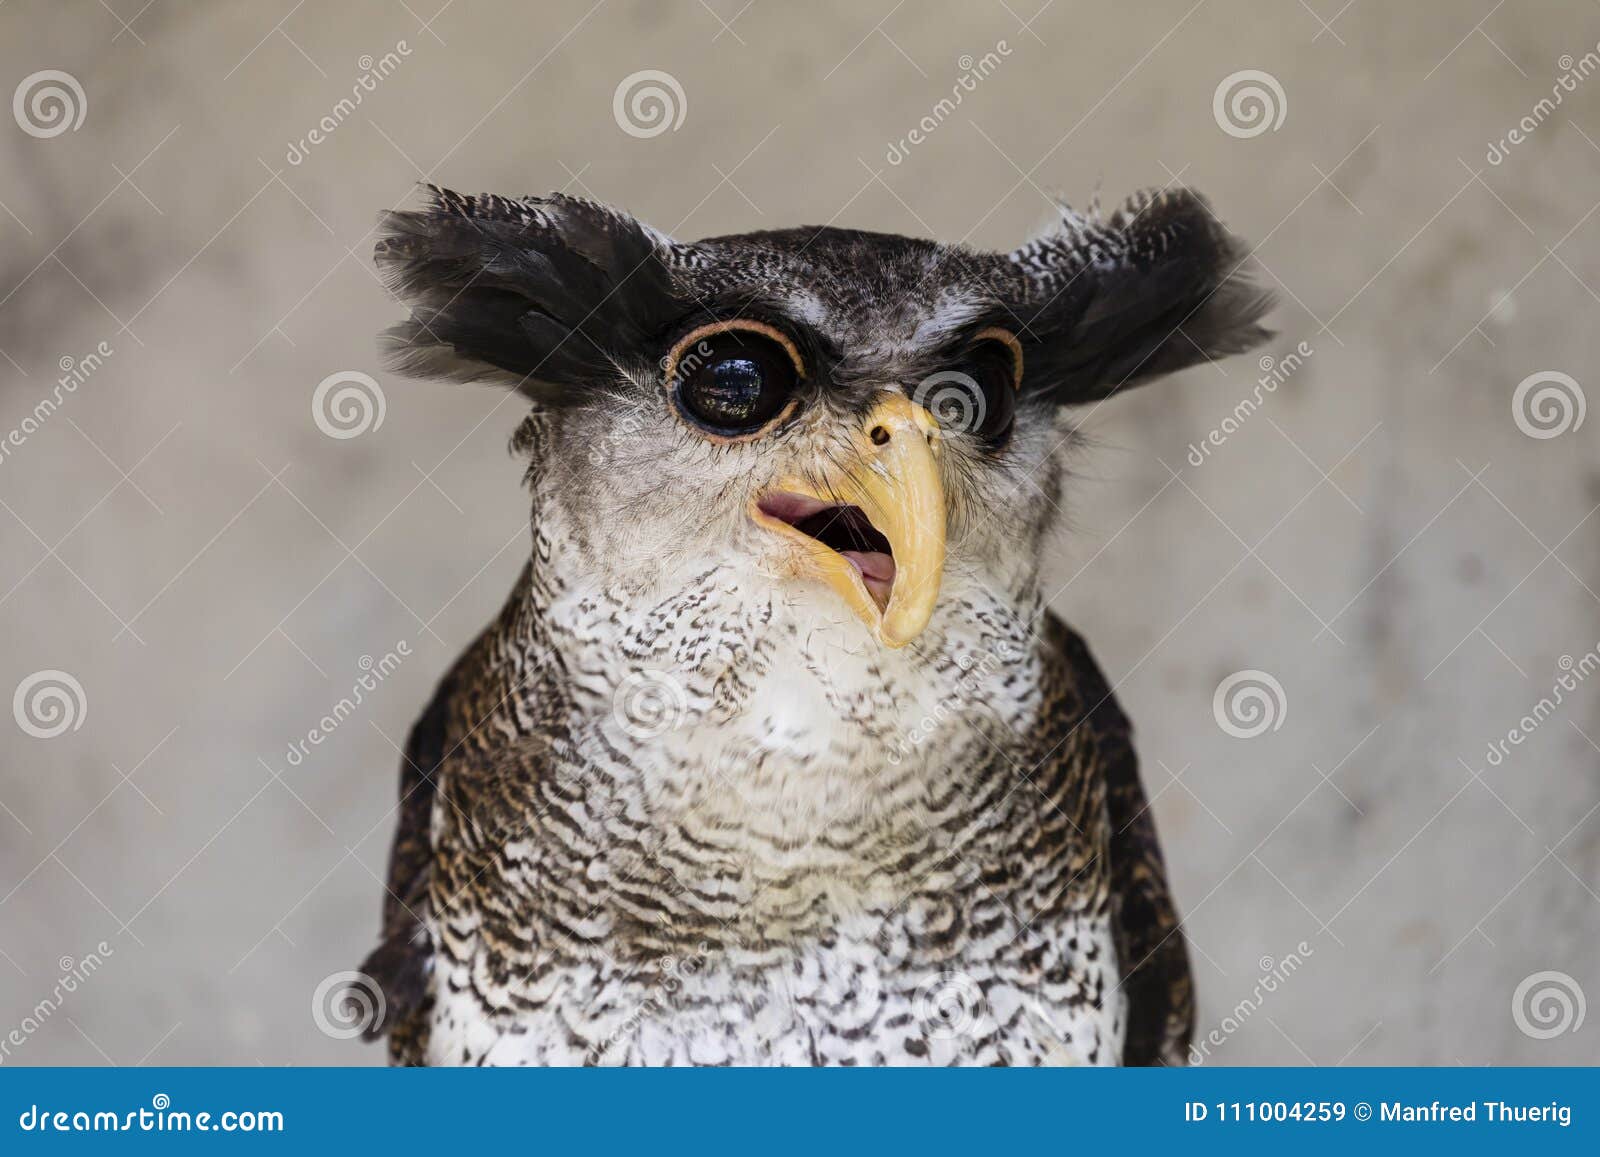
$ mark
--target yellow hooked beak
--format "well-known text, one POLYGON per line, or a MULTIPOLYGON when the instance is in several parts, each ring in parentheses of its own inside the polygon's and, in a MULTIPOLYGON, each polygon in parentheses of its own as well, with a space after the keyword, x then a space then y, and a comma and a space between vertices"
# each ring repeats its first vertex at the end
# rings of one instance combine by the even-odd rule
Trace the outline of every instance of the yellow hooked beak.
POLYGON ((899 393, 876 404, 851 437, 853 451, 842 466, 830 460, 820 463, 813 481, 790 477, 752 503, 751 516, 757 524, 783 536, 795 546, 796 571, 819 579, 836 592, 882 644, 898 649, 916 638, 929 623, 939 591, 946 548, 945 498, 937 464, 939 426, 932 413, 899 393), (881 552, 879 537, 887 542, 888 553, 881 552), (859 526, 863 514, 871 527, 859 526))

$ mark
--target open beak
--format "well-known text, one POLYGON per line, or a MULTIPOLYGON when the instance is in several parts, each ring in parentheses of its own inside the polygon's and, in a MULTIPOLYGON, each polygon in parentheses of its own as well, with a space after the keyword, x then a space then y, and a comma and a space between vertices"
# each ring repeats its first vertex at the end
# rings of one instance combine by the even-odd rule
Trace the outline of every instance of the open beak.
POLYGON ((939 592, 946 547, 945 499, 937 465, 939 427, 931 412, 896 393, 874 406, 851 437, 853 451, 843 465, 820 461, 812 481, 790 477, 752 502, 753 521, 793 542, 799 572, 819 579, 835 591, 885 646, 899 648, 916 638, 929 623, 939 592))

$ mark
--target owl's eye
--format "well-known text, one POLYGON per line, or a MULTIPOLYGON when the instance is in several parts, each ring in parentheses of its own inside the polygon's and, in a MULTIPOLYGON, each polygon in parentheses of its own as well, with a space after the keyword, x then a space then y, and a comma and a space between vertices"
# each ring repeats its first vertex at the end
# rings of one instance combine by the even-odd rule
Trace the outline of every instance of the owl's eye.
POLYGON ((1014 335, 994 327, 980 333, 954 366, 929 376, 915 390, 912 399, 929 410, 947 433, 968 433, 998 447, 1008 439, 1014 423, 1016 398, 1021 376, 1021 348, 1014 335))
POLYGON ((679 342, 670 358, 669 390, 680 411, 689 421, 713 434, 735 438, 761 430, 791 409, 801 374, 798 351, 782 332, 760 323, 738 322, 703 328, 679 342))

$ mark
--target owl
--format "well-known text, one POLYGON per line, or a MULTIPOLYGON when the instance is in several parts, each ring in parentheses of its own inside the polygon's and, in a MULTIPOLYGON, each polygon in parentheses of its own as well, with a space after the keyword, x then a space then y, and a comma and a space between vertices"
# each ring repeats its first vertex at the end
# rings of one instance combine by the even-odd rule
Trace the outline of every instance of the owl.
POLYGON ((369 1036, 387 1035, 394 1063, 464 1065, 892 1065, 1183 1064, 1195 1007, 1185 943, 1123 711, 1081 638, 1050 611, 1041 554, 1057 525, 1076 442, 1074 408, 1261 342, 1268 299, 1240 270, 1248 254, 1194 191, 1140 192, 1107 216, 1061 208, 1052 229, 1009 253, 825 226, 678 241, 613 208, 575 197, 468 196, 433 188, 424 207, 387 214, 376 260, 410 317, 385 335, 391 364, 410 375, 503 383, 531 403, 514 440, 531 497, 530 558, 503 609, 448 672, 408 738, 380 942, 362 969, 383 994, 369 1036))

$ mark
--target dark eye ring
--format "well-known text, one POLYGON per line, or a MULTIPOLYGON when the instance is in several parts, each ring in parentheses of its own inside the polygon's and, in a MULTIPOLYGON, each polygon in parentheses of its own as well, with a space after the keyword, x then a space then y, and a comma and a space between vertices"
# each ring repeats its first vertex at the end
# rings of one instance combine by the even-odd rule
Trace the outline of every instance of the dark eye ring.
POLYGON ((971 434, 997 447, 1008 439, 1014 422, 1016 397, 1021 388, 1023 361, 1021 344, 1013 334, 1001 327, 989 327, 976 334, 955 366, 936 372, 923 380, 912 394, 912 400, 927 409, 949 434, 971 434))
POLYGON ((1013 389, 1020 392, 1023 374, 1023 351, 1019 339, 1010 331, 998 326, 990 326, 980 331, 974 337, 971 344, 975 349, 980 343, 991 341, 998 343, 1008 351, 1011 359, 1011 382, 1013 389))
POLYGON ((678 413, 689 424, 714 441, 730 442, 746 440, 763 434, 791 416, 798 403, 797 387, 805 376, 804 362, 795 343, 783 331, 761 321, 733 319, 699 326, 677 341, 663 361, 666 389, 678 413))

